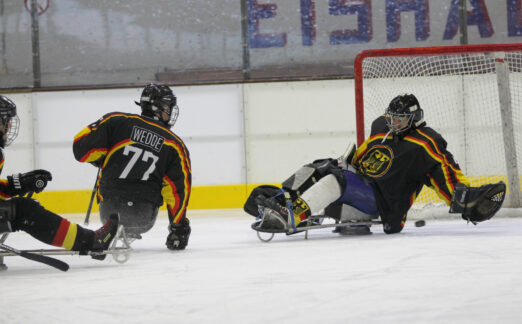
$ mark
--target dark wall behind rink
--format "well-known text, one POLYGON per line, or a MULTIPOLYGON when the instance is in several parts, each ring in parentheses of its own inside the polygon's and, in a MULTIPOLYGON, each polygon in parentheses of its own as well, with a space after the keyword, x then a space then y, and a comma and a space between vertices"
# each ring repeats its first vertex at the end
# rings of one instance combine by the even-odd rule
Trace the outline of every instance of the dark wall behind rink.
MULTIPOLYGON (((330 77, 351 77, 353 60, 357 53, 367 48, 387 48, 444 45, 456 45, 461 43, 458 0, 368 0, 352 1, 330 0, 159 0, 154 1, 37 0, 38 15, 31 16, 30 1, 16 1, 0 0, 0 88, 57 87, 75 87, 142 84, 154 80, 177 84, 220 82, 239 82, 250 79, 257 80, 330 77), (33 32, 32 24, 37 27, 38 35, 33 32)), ((468 44, 521 42, 522 28, 522 13, 517 0, 466 0, 468 44)))

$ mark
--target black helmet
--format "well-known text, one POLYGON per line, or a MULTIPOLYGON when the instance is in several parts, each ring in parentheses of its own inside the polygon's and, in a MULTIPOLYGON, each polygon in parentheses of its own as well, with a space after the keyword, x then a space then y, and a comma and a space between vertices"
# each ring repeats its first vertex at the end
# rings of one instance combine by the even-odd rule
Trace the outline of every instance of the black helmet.
POLYGON ((11 100, 4 96, 0 94, 0 121, 3 131, 0 131, 0 147, 4 148, 12 143, 18 134, 19 126, 20 122, 16 111, 16 105, 11 100), (7 134, 7 136, 4 140, 4 134, 7 134))
POLYGON ((164 85, 159 85, 151 83, 144 88, 141 95, 140 102, 134 102, 141 107, 143 116, 150 117, 163 123, 167 128, 171 128, 175 123, 179 113, 179 109, 177 105, 177 98, 169 87, 164 85), (163 120, 160 116, 159 112, 165 112, 169 117, 168 121, 163 120))
POLYGON ((423 112, 417 99, 413 94, 402 94, 392 99, 385 111, 388 126, 393 133, 399 134, 408 130, 413 127, 417 127, 423 123, 423 112), (407 118, 407 123, 402 123, 398 124, 392 120, 396 118, 407 118))

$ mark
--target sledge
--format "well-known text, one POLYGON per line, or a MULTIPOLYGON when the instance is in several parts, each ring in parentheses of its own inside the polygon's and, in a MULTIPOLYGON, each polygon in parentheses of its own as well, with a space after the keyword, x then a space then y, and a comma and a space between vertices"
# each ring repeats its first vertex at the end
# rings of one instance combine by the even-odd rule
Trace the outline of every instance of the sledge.
POLYGON ((88 255, 92 256, 111 255, 116 262, 122 264, 128 261, 133 250, 130 245, 134 240, 135 238, 126 235, 125 231, 122 225, 119 225, 114 239, 107 250, 103 251, 89 251, 86 253, 80 253, 80 251, 72 251, 58 248, 50 249, 39 249, 19 250, 4 244, 7 238, 9 233, 4 233, 0 238, 0 270, 7 270, 7 266, 4 262, 4 257, 11 256, 20 256, 34 261, 43 263, 63 271, 67 271, 69 267, 68 264, 60 260, 51 257, 49 256, 64 255, 88 255))

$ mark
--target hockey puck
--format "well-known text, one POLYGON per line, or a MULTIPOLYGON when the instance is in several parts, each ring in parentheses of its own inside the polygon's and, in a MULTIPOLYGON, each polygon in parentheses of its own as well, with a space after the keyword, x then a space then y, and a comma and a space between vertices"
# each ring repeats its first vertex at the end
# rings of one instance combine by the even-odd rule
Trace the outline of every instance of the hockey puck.
POLYGON ((426 222, 423 220, 417 220, 415 223, 415 227, 421 227, 425 226, 426 222))

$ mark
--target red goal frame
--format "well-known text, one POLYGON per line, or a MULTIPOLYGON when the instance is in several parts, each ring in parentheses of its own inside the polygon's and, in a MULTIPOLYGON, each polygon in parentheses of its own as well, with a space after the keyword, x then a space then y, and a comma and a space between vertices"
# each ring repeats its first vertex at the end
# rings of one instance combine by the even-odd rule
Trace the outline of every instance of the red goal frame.
POLYGON ((468 45, 445 46, 425 47, 402 48, 388 49, 379 49, 365 50, 361 52, 356 56, 354 64, 355 97, 356 117, 357 146, 361 145, 365 141, 364 120, 364 107, 362 66, 364 59, 372 57, 410 56, 430 56, 450 54, 458 54, 484 52, 484 53, 501 51, 505 52, 522 50, 522 43, 514 43, 510 44, 490 44, 468 45))

